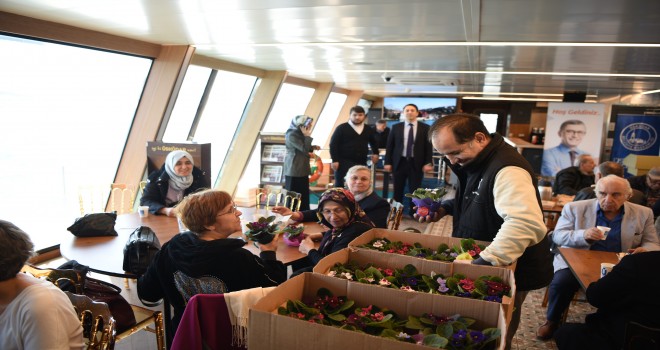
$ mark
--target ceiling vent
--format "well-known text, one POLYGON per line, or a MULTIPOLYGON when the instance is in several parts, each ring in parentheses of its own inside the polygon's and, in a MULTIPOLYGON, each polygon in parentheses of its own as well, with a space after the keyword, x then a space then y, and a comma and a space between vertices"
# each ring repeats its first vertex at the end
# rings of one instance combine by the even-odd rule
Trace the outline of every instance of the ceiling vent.
POLYGON ((401 85, 415 85, 438 86, 459 86, 459 80, 449 79, 440 79, 432 77, 397 77, 395 76, 391 78, 391 82, 401 85))

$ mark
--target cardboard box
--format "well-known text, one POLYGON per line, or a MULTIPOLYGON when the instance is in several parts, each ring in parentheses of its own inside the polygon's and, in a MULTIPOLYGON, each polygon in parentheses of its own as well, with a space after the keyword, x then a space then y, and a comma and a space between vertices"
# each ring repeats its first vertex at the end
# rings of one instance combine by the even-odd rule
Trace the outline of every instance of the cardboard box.
MULTIPOLYGON (((459 273, 473 280, 481 276, 487 275, 500 277, 505 282, 511 286, 511 297, 504 297, 502 303, 505 315, 506 323, 508 326, 514 309, 513 304, 516 291, 514 274, 512 270, 489 266, 466 264, 458 264, 417 258, 398 254, 394 254, 365 249, 357 250, 350 248, 346 248, 327 256, 317 263, 313 270, 314 273, 326 275, 336 263, 340 263, 344 264, 351 261, 363 266, 370 263, 378 267, 387 268, 396 268, 400 269, 409 264, 413 265, 420 274, 431 275, 432 273, 450 276, 459 273)), ((436 295, 448 298, 452 302, 456 302, 459 300, 470 300, 478 304, 492 302, 474 299, 464 298, 453 296, 436 295)))
MULTIPOLYGON (((277 308, 284 305, 287 300, 298 300, 314 297, 318 289, 322 287, 329 289, 335 296, 346 296, 358 305, 365 306, 370 304, 391 309, 401 317, 412 315, 418 316, 430 312, 440 315, 452 315, 457 314, 477 320, 474 326, 475 330, 493 327, 500 328, 503 340, 506 330, 505 317, 501 305, 496 303, 476 304, 467 299, 450 302, 445 297, 420 293, 414 293, 357 283, 350 283, 344 280, 312 273, 305 273, 289 280, 277 287, 250 309, 248 349, 253 350, 310 349, 321 350, 353 349, 368 350, 430 349, 422 346, 308 322, 277 314, 277 308)), ((500 341, 498 349, 504 349, 504 341, 500 341)))
POLYGON ((623 165, 627 167, 627 172, 636 176, 645 175, 652 168, 660 163, 660 156, 652 156, 644 155, 630 154, 623 159, 623 165))

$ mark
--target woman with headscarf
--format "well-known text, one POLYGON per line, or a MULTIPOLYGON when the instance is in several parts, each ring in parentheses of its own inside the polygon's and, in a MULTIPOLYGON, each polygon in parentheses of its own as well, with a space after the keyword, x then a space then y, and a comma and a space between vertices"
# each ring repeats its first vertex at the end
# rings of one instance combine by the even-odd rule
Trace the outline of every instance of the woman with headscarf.
POLYGON ((374 227, 374 225, 356 201, 353 195, 349 190, 340 188, 333 188, 325 191, 320 198, 317 212, 317 216, 321 223, 330 229, 325 232, 310 235, 303 240, 298 249, 301 253, 306 254, 311 265, 307 267, 294 272, 294 275, 311 270, 323 257, 347 247, 352 240, 374 227), (313 240, 317 240, 322 239, 319 248, 315 249, 313 240))
POLYGON ((160 169, 151 173, 148 178, 148 181, 140 201, 140 205, 145 206, 149 206, 149 211, 153 214, 160 214, 170 216, 175 216, 174 206, 184 198, 185 196, 202 188, 208 188, 210 185, 205 178, 205 173, 195 166, 193 158, 188 152, 181 150, 176 150, 169 153, 166 158, 165 162, 160 169))
MULTIPOLYGON (((363 165, 357 165, 352 167, 348 170, 345 178, 345 182, 348 189, 353 195, 355 199, 371 221, 374 223, 375 227, 382 228, 387 228, 387 218, 390 210, 390 206, 388 202, 373 191, 371 179, 371 172, 369 168, 363 165)), ((317 220, 316 215, 318 211, 312 210, 293 212, 285 206, 277 206, 272 209, 273 212, 283 215, 291 215, 292 220, 300 222, 308 222, 317 220)))
POLYGON ((320 148, 317 146, 312 146, 312 136, 311 138, 313 118, 304 115, 297 115, 292 120, 288 130, 286 131, 285 138, 286 155, 283 167, 283 172, 285 176, 285 189, 294 192, 300 193, 301 197, 300 210, 309 210, 309 180, 310 170, 309 159, 310 161, 309 152, 320 148))

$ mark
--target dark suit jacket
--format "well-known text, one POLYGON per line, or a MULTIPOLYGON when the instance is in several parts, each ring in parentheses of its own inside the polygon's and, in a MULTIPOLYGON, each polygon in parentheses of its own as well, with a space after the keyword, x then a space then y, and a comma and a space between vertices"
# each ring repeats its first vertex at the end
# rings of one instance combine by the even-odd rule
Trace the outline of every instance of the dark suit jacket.
MULTIPOLYGON (((418 120, 413 150, 414 165, 415 169, 421 170, 424 165, 432 163, 433 148, 428 138, 428 134, 430 126, 418 120)), ((398 169, 399 162, 404 150, 404 139, 405 125, 408 121, 394 124, 388 138, 386 150, 385 165, 392 165, 394 170, 398 169)))

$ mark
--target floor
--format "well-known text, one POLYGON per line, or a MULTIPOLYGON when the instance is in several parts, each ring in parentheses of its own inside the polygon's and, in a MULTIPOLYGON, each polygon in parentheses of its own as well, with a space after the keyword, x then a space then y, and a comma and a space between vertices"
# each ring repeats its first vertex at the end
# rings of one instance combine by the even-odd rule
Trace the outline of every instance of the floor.
MULTIPOLYGON (((545 322, 545 309, 540 306, 546 289, 531 291, 524 303, 520 325, 514 339, 512 349, 557 349, 555 342, 552 340, 544 342, 536 339, 536 329, 545 322)), ((142 331, 116 344, 115 349, 120 350, 131 350, 156 349, 155 335, 146 331, 142 331)), ((414 228, 420 231, 429 233, 447 235, 451 230, 451 222, 447 220, 434 224, 420 223, 410 218, 404 217, 400 225, 400 229, 414 228)), ((96 274, 92 274, 92 277, 110 282, 122 288, 122 294, 130 304, 142 305, 137 297, 137 288, 135 280, 129 280, 128 288, 125 288, 125 279, 96 274)), ((567 322, 583 322, 586 315, 596 310, 585 302, 578 302, 570 306, 567 322)), ((48 267, 56 267, 63 263, 64 259, 57 259, 49 262, 48 267)), ((162 311, 162 306, 153 309, 162 311)))

